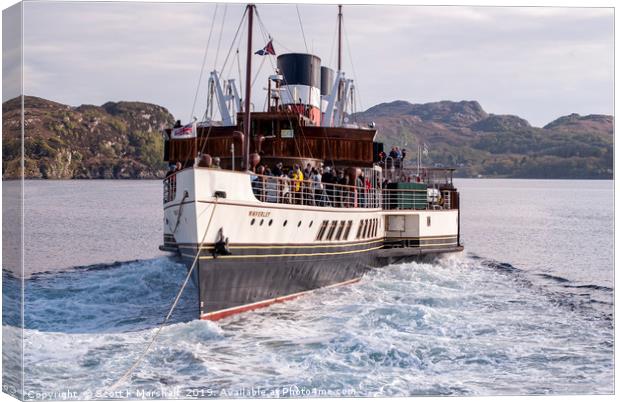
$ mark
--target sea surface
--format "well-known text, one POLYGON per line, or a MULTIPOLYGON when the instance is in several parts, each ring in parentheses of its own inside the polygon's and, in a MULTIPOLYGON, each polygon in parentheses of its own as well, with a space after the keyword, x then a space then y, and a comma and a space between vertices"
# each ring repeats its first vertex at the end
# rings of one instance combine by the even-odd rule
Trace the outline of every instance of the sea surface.
MULTIPOLYGON (((590 394, 609 394, 614 392, 614 349, 613 181, 471 180, 457 180, 462 202, 462 234, 466 252, 421 262, 393 265, 371 271, 357 285, 319 290, 306 297, 214 323, 195 320, 196 289, 190 283, 169 323, 127 381, 110 388, 141 355, 169 308, 186 274, 185 267, 156 249, 162 239, 161 183, 157 181, 27 181, 25 185, 25 262, 24 399, 130 399, 245 397, 590 394)), ((12 258, 3 260, 3 384, 11 386, 19 381, 20 349, 9 341, 21 335, 14 299, 18 297, 21 282, 10 273, 12 258)), ((15 222, 16 205, 4 204, 3 221, 15 222)), ((13 194, 18 182, 3 182, 4 194, 13 194)))

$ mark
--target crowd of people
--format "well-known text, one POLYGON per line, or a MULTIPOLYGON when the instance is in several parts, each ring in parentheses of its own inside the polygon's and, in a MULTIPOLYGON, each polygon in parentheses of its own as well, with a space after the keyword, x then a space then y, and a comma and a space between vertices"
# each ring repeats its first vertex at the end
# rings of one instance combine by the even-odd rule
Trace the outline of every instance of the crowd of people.
POLYGON ((404 167, 404 161, 407 154, 407 150, 403 148, 402 150, 397 146, 393 146, 387 155, 384 151, 378 152, 379 166, 389 168, 393 167, 398 168, 404 167))
POLYGON ((376 205, 373 189, 378 186, 372 184, 370 179, 362 172, 356 173, 342 169, 335 169, 331 166, 321 167, 313 167, 310 163, 303 169, 297 164, 290 168, 284 168, 280 161, 272 169, 260 164, 256 169, 256 175, 252 175, 252 189, 256 197, 263 202, 285 203, 314 206, 341 207, 371 207, 376 205))
MULTIPOLYGON (((362 169, 337 169, 332 166, 312 166, 309 162, 303 170, 298 163, 291 167, 284 167, 281 161, 271 167, 261 164, 252 171, 251 180, 252 190, 257 199, 264 202, 283 203, 302 205, 346 208, 357 207, 379 207, 380 188, 386 188, 391 181, 387 177, 380 183, 378 177, 373 178, 367 177, 362 169)), ((379 153, 380 165, 390 165, 390 161, 400 164, 406 155, 406 150, 393 146, 388 156, 383 152, 379 153)), ((180 161, 170 165, 165 178, 172 176, 168 182, 168 196, 174 196, 176 184, 173 175, 186 167, 180 161)), ((208 154, 202 154, 193 165, 200 167, 220 169, 220 157, 212 157, 208 154)))

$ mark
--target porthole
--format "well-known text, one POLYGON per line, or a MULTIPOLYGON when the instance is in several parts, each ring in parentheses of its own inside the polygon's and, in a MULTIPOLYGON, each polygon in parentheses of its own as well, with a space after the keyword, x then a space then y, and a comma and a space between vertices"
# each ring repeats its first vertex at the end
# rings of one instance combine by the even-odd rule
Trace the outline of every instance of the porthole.
POLYGON ((250 223, 250 225, 254 225, 255 221, 255 219, 253 218, 250 223))
POLYGON ((309 228, 312 227, 313 223, 313 221, 310 221, 309 226, 309 228))
POLYGON ((268 225, 269 226, 271 226, 273 222, 273 219, 270 219, 268 225))
POLYGON ((286 226, 288 221, 286 219, 283 223, 283 227, 285 227, 286 226))
POLYGON ((264 222, 264 219, 261 219, 259 225, 262 226, 264 222))
POLYGON ((427 226, 431 226, 431 217, 429 216, 427 216, 427 226))
POLYGON ((298 227, 300 227, 302 223, 302 221, 299 221, 298 223, 298 227))

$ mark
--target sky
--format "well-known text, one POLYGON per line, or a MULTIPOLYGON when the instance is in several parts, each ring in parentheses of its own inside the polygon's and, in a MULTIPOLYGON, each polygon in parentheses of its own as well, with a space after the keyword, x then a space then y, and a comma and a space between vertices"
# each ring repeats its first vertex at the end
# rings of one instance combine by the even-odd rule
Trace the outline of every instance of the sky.
MULTIPOLYGON (((613 115, 614 75, 614 16, 612 8, 423 6, 345 5, 343 9, 345 34, 343 51, 344 71, 357 82, 359 112, 379 103, 399 100, 420 103, 448 100, 477 100, 488 113, 518 115, 536 126, 542 126, 562 115, 599 113, 613 115)), ((185 122, 193 116, 202 117, 206 104, 208 72, 215 68, 221 71, 228 52, 232 50, 223 74, 228 78, 240 78, 235 53, 239 47, 241 67, 245 66, 245 27, 240 42, 230 47, 245 5, 202 3, 37 2, 24 4, 24 93, 76 106, 122 100, 151 102, 168 108, 175 117, 185 122), (205 48, 207 55, 202 82, 198 85, 205 48)), ((336 68, 335 42, 337 11, 336 5, 288 4, 257 4, 261 24, 255 24, 253 50, 261 49, 267 41, 259 26, 274 38, 276 53, 310 52, 321 57, 323 65, 336 68)), ((267 76, 273 73, 274 56, 253 56, 253 102, 256 110, 263 110, 267 76)), ((4 60, 4 76, 14 75, 19 64, 4 60)), ((15 92, 4 90, 3 101, 15 92)), ((4 46, 5 59, 12 52, 4 46)))

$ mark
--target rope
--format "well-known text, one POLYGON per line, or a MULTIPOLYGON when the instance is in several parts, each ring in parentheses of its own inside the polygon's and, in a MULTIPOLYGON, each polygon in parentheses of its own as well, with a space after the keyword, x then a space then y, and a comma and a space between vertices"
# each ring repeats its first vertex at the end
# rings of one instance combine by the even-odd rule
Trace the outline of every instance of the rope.
POLYGON ((213 70, 215 70, 217 66, 217 62, 218 60, 221 43, 224 26, 225 21, 227 12, 227 4, 224 5, 224 10, 222 20, 220 27, 220 31, 218 41, 215 59, 213 66, 213 70))
POLYGON ((241 18, 241 20, 233 38, 232 42, 226 57, 223 63, 222 67, 220 71, 224 71, 231 53, 234 47, 237 37, 242 26, 245 22, 245 17, 247 13, 247 8, 246 8, 241 18))
POLYGON ((306 51, 306 53, 309 53, 305 35, 302 21, 298 5, 296 5, 296 9, 299 22, 304 43, 306 51))
POLYGON ((337 29, 338 25, 337 22, 334 26, 334 31, 332 36, 332 40, 329 55, 329 62, 327 65, 329 66, 333 66, 332 61, 333 63, 335 45, 337 37, 337 29))
POLYGON ((159 334, 171 316, 189 280, 198 260, 201 250, 206 238, 216 207, 217 207, 218 198, 216 195, 214 206, 203 237, 195 257, 186 277, 167 315, 162 323, 143 352, 129 369, 125 373, 122 377, 117 380, 110 388, 113 390, 124 382, 132 373, 143 360, 146 356, 149 350, 154 343, 159 334))
POLYGON ((173 234, 177 232, 176 231, 180 222, 181 214, 182 216, 183 207, 185 199, 189 197, 189 195, 187 191, 185 191, 184 195, 181 201, 179 208, 179 214, 178 214, 176 223, 172 232, 173 234))
MULTIPOLYGON (((359 83, 356 72, 355 67, 354 61, 352 56, 348 33, 346 30, 344 20, 343 18, 342 26, 347 46, 347 52, 349 56, 350 61, 353 75, 355 82, 359 83)), ((361 96, 361 92, 360 92, 357 84, 356 84, 355 89, 357 92, 359 100, 358 104, 359 102, 360 109, 364 109, 364 103, 361 96)))
POLYGON ((194 115, 195 108, 199 92, 206 62, 209 46, 213 30, 214 24, 218 9, 217 3, 216 5, 213 16, 210 30, 204 54, 198 82, 189 120, 190 122, 194 115))

